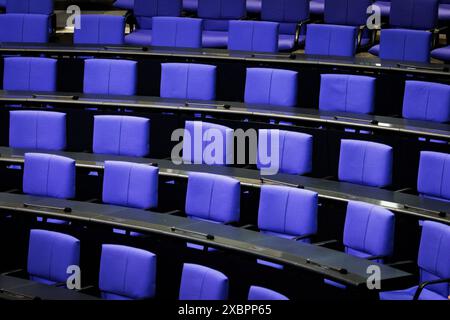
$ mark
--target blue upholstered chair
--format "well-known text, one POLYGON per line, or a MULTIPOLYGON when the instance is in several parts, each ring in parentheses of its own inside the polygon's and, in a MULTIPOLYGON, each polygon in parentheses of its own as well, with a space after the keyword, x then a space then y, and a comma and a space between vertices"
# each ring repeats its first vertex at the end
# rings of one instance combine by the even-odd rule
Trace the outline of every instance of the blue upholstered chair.
POLYGON ((140 157, 144 157, 148 155, 150 151, 150 120, 146 118, 127 116, 117 116, 108 115, 104 116, 94 116, 94 123, 93 146, 93 153, 140 157))
POLYGON ((444 201, 450 201, 450 154, 426 151, 422 151, 420 154, 420 161, 418 175, 417 190, 422 196, 444 201))
POLYGON ((431 40, 432 36, 431 32, 419 30, 393 29, 385 29, 381 31, 380 40, 380 45, 379 58, 387 60, 393 60, 411 62, 417 62, 428 63, 430 59, 431 40))
POLYGON ((248 104, 256 104, 276 106, 291 107, 297 106, 298 73, 294 71, 277 69, 255 68, 248 68, 246 77, 245 94, 244 101, 248 104))
POLYGON ((309 0, 262 0, 261 16, 261 20, 266 21, 270 21, 279 23, 279 32, 278 47, 280 51, 293 50, 298 43, 304 43, 305 39, 305 30, 300 29, 300 25, 309 18, 309 0))
POLYGON ((120 245, 104 244, 102 248, 99 278, 99 287, 102 299, 115 300, 141 300, 155 297, 156 287, 156 255, 148 251, 144 250, 120 245))
POLYGON ((125 37, 125 43, 135 45, 149 46, 152 45, 152 29, 153 17, 161 16, 170 17, 176 17, 180 16, 182 8, 182 0, 134 0, 134 16, 136 17, 137 27, 135 30, 125 37))
POLYGON ((224 48, 228 46, 228 39, 229 21, 243 19, 246 15, 246 0, 199 0, 198 3, 198 12, 197 10, 198 17, 204 20, 203 29, 204 27, 203 36, 203 47, 224 48))
POLYGON ((438 10, 439 0, 391 0, 389 24, 393 27, 398 28, 424 30, 430 30, 436 27, 438 22, 438 10))
POLYGON ((51 92, 57 90, 57 60, 48 58, 16 57, 7 57, 4 60, 3 90, 22 91, 36 91, 51 92))
POLYGON ((374 112, 375 98, 375 78, 366 76, 345 75, 335 74, 321 74, 321 81, 319 105, 319 110, 359 113, 365 114, 374 112))
POLYGON ((46 43, 49 41, 48 16, 43 14, 23 14, 9 13, 0 15, 0 43, 46 43))
POLYGON ((196 12, 198 9, 198 0, 183 0, 183 9, 186 11, 192 12, 196 12))
POLYGON ((409 119, 442 122, 450 122, 450 86, 442 84, 436 83, 417 81, 406 81, 404 98, 403 103, 403 118, 409 119))
POLYGON ((392 183, 393 150, 390 146, 378 143, 368 141, 348 140, 342 139, 341 144, 339 166, 339 180, 358 184, 382 188, 388 186, 392 183))
POLYGON ((38 0, 40 1, 32 0, 6 0, 6 13, 10 13, 33 14, 38 14, 49 15, 53 14, 54 4, 54 0, 38 0))
POLYGON ((216 100, 216 66, 200 64, 178 63, 163 63, 162 65, 160 97, 165 98, 172 98, 188 100, 216 100))
POLYGON ((17 148, 43 150, 64 150, 66 146, 66 113, 43 111, 18 110, 16 111, 10 111, 9 144, 10 147, 17 148))
POLYGON ((87 94, 122 95, 135 95, 137 88, 137 61, 107 59, 85 59, 84 81, 83 92, 87 94))
POLYGON ((32 195, 56 198, 66 199, 75 198, 75 161, 69 158, 50 154, 26 153, 24 162, 23 187, 23 193, 32 195))
POLYGON ((52 285, 66 283, 68 277, 67 268, 70 266, 80 266, 80 241, 74 237, 61 233, 43 230, 33 229, 30 233, 27 268, 30 280, 45 284, 52 285))
POLYGON ((114 3, 114 7, 120 8, 122 9, 133 10, 134 8, 134 0, 116 0, 114 3))
POLYGON ((268 163, 264 157, 270 155, 270 159, 273 161, 274 156, 271 152, 273 148, 275 152, 278 151, 278 172, 290 174, 302 175, 312 172, 313 138, 311 135, 302 133, 282 130, 272 130, 260 129, 258 132, 258 158, 257 165, 259 169, 267 168, 274 165, 273 163, 268 163), (273 147, 272 141, 279 145, 273 147))
POLYGON ((228 278, 222 273, 216 270, 200 265, 184 263, 183 267, 179 295, 179 300, 228 300, 229 283, 228 278))
POLYGON ((440 21, 447 21, 447 23, 450 19, 450 0, 440 0, 439 8, 438 13, 438 17, 440 21))
POLYGON ((197 164, 220 165, 225 165, 232 162, 234 153, 233 146, 233 141, 234 137, 232 129, 218 124, 199 121, 186 121, 185 124, 183 144, 183 153, 182 158, 184 162, 197 164), (209 146, 214 149, 209 152, 205 149, 209 146), (202 136, 206 137, 207 141, 202 139, 202 136))
POLYGON ((1 8, 5 8, 6 6, 7 0, 0 0, 0 6, 1 8))
POLYGON ((104 203, 136 208, 143 209, 148 209, 157 207, 158 203, 158 175, 159 169, 150 165, 116 161, 105 161, 103 184, 103 190, 102 199, 104 203))
POLYGON ((278 42, 279 24, 274 22, 256 21, 242 21, 234 20, 229 22, 229 30, 228 49, 238 51, 265 52, 274 53, 278 52, 278 42))
POLYGON ((240 185, 239 181, 233 178, 225 176, 203 173, 198 173, 190 172, 188 178, 188 184, 186 198, 185 213, 189 218, 216 223, 227 224, 239 221, 240 211, 240 185))
POLYGON ((438 60, 441 60, 447 63, 450 62, 450 46, 447 46, 439 48, 433 50, 431 53, 431 57, 438 60))
POLYGON ((390 15, 391 1, 392 0, 380 0, 382 1, 377 0, 372 3, 380 8, 380 12, 382 16, 383 17, 387 17, 390 15))
POLYGON ((122 45, 124 42, 125 18, 122 16, 86 14, 88 15, 81 15, 80 20, 80 28, 74 28, 74 44, 86 44, 109 45, 122 45))
POLYGON ((257 286, 251 286, 249 290, 248 299, 250 301, 260 301, 279 300, 289 300, 287 297, 279 293, 269 289, 257 286))
POLYGON ((309 55, 337 56, 350 57, 354 57, 356 50, 358 28, 351 26, 332 25, 314 24, 309 24, 307 27, 306 41, 305 48, 305 53, 309 55))
POLYGON ((200 19, 173 17, 154 17, 152 20, 152 40, 151 45, 154 46, 170 47, 191 48, 202 48, 202 20, 200 19))
POLYGON ((246 9, 248 13, 260 13, 262 9, 262 0, 247 0, 246 3, 246 9))
POLYGON ((316 15, 323 15, 324 13, 324 0, 310 0, 310 13, 316 15))
POLYGON ((317 233, 317 223, 318 193, 291 187, 264 185, 261 188, 258 217, 258 227, 261 232, 270 235, 282 238, 305 242, 310 242, 310 237, 317 233))
POLYGON ((415 299, 422 300, 447 300, 450 295, 450 226, 430 221, 425 221, 423 225, 418 258, 418 264, 420 271, 420 285, 403 290, 383 292, 380 293, 380 300, 411 300, 415 299))

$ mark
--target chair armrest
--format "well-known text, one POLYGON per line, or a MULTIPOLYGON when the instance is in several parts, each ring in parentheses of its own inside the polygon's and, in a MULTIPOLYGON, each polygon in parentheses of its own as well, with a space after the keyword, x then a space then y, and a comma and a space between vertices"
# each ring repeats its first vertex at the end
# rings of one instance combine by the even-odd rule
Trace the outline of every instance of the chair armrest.
POLYGON ((311 238, 315 235, 313 234, 306 234, 293 238, 294 241, 298 241, 303 240, 309 238, 311 238))
POLYGON ((420 284, 417 289, 414 295, 413 300, 418 300, 419 297, 425 287, 431 285, 443 283, 447 283, 446 282, 450 283, 450 278, 446 278, 442 279, 429 281, 426 281, 420 284))
POLYGON ((401 189, 398 190, 395 190, 395 192, 400 193, 408 193, 412 191, 414 191, 414 189, 409 187, 401 189))
POLYGON ((306 19, 299 22, 296 27, 295 38, 294 43, 297 47, 299 44, 299 40, 303 26, 312 22, 311 21, 310 19, 306 19))
POLYGON ((250 224, 246 224, 248 225, 241 226, 240 228, 249 230, 258 231, 259 231, 258 227, 256 225, 250 224))
POLYGON ((177 209, 178 210, 174 210, 167 212, 163 212, 163 214, 174 215, 175 215, 179 216, 183 214, 183 212, 182 211, 177 209))
POLYGON ((11 270, 3 273, 0 275, 7 276, 12 276, 19 275, 23 275, 24 271, 24 269, 14 269, 16 270, 11 270))

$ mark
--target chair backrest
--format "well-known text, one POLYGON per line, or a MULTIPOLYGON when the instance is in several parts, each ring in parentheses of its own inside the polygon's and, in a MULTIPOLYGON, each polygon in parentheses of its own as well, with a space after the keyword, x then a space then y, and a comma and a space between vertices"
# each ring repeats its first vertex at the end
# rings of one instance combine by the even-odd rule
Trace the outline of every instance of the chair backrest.
POLYGON ((186 263, 183 266, 179 295, 179 300, 228 300, 228 292, 229 282, 227 277, 222 273, 216 270, 204 266, 186 263))
MULTIPOLYGON (((429 221, 425 221, 423 225, 418 258, 418 265, 420 269, 420 282, 442 279, 446 279, 450 278, 450 259, 449 255, 450 249, 450 226, 435 222, 429 221)), ((440 284, 430 285, 425 288, 440 295, 446 300, 450 294, 450 284, 446 282, 440 284)))
POLYGON ((66 113, 43 111, 21 110, 10 111, 9 142, 9 146, 13 148, 44 150, 64 150, 66 147, 66 113))
POLYGON ((429 30, 435 28, 438 22, 438 12, 439 0, 392 0, 391 5, 389 22, 391 26, 401 28, 410 29, 429 30))
POLYGON ((108 15, 86 14, 88 15, 81 15, 80 20, 80 28, 74 28, 74 44, 87 44, 110 45, 120 45, 124 44, 125 20, 124 16, 108 15))
POLYGON ((137 90, 137 61, 105 59, 85 59, 84 76, 84 83, 83 92, 87 94, 135 95, 137 90))
POLYGON ((65 283, 68 277, 67 268, 70 266, 80 266, 80 241, 72 236, 62 233, 44 230, 32 229, 30 233, 28 256, 27 271, 31 280, 46 284, 65 283))
POLYGON ((298 79, 298 73, 294 71, 277 69, 257 68, 248 68, 246 76, 245 93, 244 101, 248 104, 258 104, 285 107, 293 107, 297 105, 298 79))
POLYGON ((282 130, 274 130, 260 129, 258 132, 258 158, 257 165, 259 169, 266 168, 277 164, 277 163, 267 163, 269 159, 273 161, 278 161, 278 171, 280 173, 303 175, 312 172, 313 138, 311 135, 302 133, 282 130), (278 159, 274 158, 275 155, 271 154, 272 151, 278 152, 278 159), (268 159, 260 158, 267 156, 268 159), (278 145, 273 145, 274 143, 278 145))
MULTIPOLYGON (((343 243, 345 247, 346 253, 363 258, 373 257, 378 256, 383 257, 388 257, 393 254, 394 242, 395 218, 393 213, 388 210, 381 207, 361 202, 349 201, 346 216, 344 230, 343 243)), ((383 260, 381 258, 377 260, 383 260)))
POLYGON ((195 173, 191 172, 188 177, 188 183, 186 199, 185 211, 188 217, 201 219, 224 224, 239 221, 240 209, 240 182, 233 178, 225 176, 203 173, 195 173))
POLYGON ((53 14, 54 4, 54 0, 6 0, 6 13, 12 13, 35 14, 40 14, 49 15, 53 14))
POLYGON ((379 55, 380 59, 403 61, 419 62, 428 63, 430 59, 431 38, 432 34, 428 31, 424 31, 400 29, 385 29, 381 31, 380 40, 380 50, 379 55))
POLYGON ((261 20, 266 21, 271 21, 280 23, 279 32, 281 34, 295 34, 297 28, 297 24, 302 21, 309 19, 309 0, 263 0, 261 10, 261 20))
POLYGON ((198 164, 220 165, 224 165, 232 163, 234 155, 233 141, 234 137, 233 130, 222 125, 199 121, 186 121, 185 125, 183 143, 183 152, 182 159, 184 162, 198 164))
POLYGON ((332 111, 338 111, 356 113, 361 113, 365 114, 374 112, 375 98, 375 89, 376 79, 372 77, 363 76, 332 74, 321 74, 321 81, 319 105, 319 110, 332 111))
POLYGON ((317 233, 317 219, 318 193, 291 187, 263 185, 261 188, 258 217, 258 227, 262 232, 266 231, 279 233, 294 236, 299 236, 317 233))
POLYGON ((148 209, 157 207, 158 203, 158 178, 159 168, 145 164, 115 161, 105 161, 104 169, 103 188, 102 200, 105 203, 143 209, 148 209))
POLYGON ((187 11, 191 11, 196 12, 198 8, 198 0, 183 0, 183 9, 187 11))
POLYGON ((160 96, 163 98, 172 98, 190 100, 216 100, 216 71, 217 67, 213 65, 182 63, 163 63, 162 66, 161 81, 160 96))
POLYGON ((114 5, 114 7, 130 10, 133 10, 134 8, 134 1, 136 0, 116 0, 113 5, 114 5))
POLYGON ((99 277, 99 287, 103 299, 118 300, 135 300, 148 299, 154 297, 156 290, 156 255, 148 251, 121 245, 103 244, 102 248, 99 277))
POLYGON ((0 0, 0 7, 5 8, 6 6, 7 0, 0 0))
POLYGON ((427 151, 422 151, 420 154, 420 160, 418 172, 418 177, 417 188, 419 193, 425 196, 433 197, 449 201, 450 199, 450 154, 427 151))
POLYGON ((372 0, 325 0, 324 13, 324 20, 326 24, 344 25, 355 26, 361 26, 366 25, 368 16, 367 12, 367 8, 372 4, 372 0))
POLYGON ((393 150, 390 146, 378 143, 368 141, 348 140, 342 139, 341 144, 339 166, 339 180, 359 184, 377 187, 384 187, 389 186, 392 182, 393 150))
POLYGON ((172 17, 154 17, 152 20, 152 46, 172 47, 189 48, 202 48, 202 19, 172 17))
POLYGON ((228 49, 238 51, 265 52, 269 52, 274 53, 278 52, 278 42, 279 24, 274 22, 252 21, 242 21, 234 20, 229 22, 229 32, 228 49))
POLYGON ((352 57, 355 55, 357 41, 357 28, 352 26, 310 24, 308 24, 307 27, 306 43, 305 48, 305 53, 311 55, 337 56, 352 57))
POLYGON ((18 14, 13 13, 9 14, 0 14, 0 42, 9 43, 7 42, 16 43, 46 43, 49 41, 48 16, 39 14, 18 14))
POLYGON ((250 301, 254 301, 252 300, 259 301, 280 300, 289 300, 287 297, 275 291, 265 288, 257 286, 251 286, 249 290, 248 299, 250 301))
POLYGON ((403 105, 403 117, 409 119, 422 120, 440 122, 450 122, 450 86, 445 84, 417 81, 406 81, 403 105))
POLYGON ((22 91, 38 91, 49 92, 57 90, 57 60, 49 58, 15 57, 7 57, 4 60, 3 90, 22 91))
POLYGON ((150 120, 146 118, 130 116, 117 116, 109 115, 101 116, 98 115, 94 117, 93 153, 103 154, 107 154, 127 156, 144 157, 148 155, 150 151, 150 120))
POLYGON ((182 0, 134 0, 134 16, 136 17, 137 23, 140 29, 152 29, 152 18, 158 16, 173 17, 177 17, 181 15, 182 7, 182 0))
POLYGON ((228 31, 228 20, 237 20, 246 17, 246 0, 198 0, 198 9, 197 13, 198 17, 204 19, 204 30, 228 31))
POLYGON ((32 153, 26 153, 24 162, 23 185, 23 193, 32 195, 56 198, 66 199, 75 198, 75 160, 66 157, 48 154, 32 153))

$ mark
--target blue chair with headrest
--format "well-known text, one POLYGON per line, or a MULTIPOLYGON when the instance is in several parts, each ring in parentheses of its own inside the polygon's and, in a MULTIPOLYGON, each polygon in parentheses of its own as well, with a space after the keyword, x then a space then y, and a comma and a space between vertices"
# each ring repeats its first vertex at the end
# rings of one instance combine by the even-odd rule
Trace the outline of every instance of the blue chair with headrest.
POLYGON ((114 3, 114 7, 123 9, 132 10, 134 9, 134 0, 116 0, 114 3))
POLYGON ((274 53, 278 52, 278 36, 279 24, 274 22, 256 21, 240 21, 234 20, 229 22, 229 29, 228 50, 241 51, 274 53))
POLYGON ((137 61, 106 59, 87 59, 85 62, 83 92, 86 94, 121 95, 135 95, 137 91, 137 61))
POLYGON ((353 57, 356 51, 358 29, 353 26, 332 25, 318 24, 309 24, 307 27, 305 50, 305 54, 312 55, 334 56, 353 57))
POLYGON ((156 255, 148 251, 121 245, 103 244, 102 248, 99 277, 99 287, 102 299, 115 300, 140 300, 154 298, 156 291, 156 271, 157 267, 156 260, 156 255))
POLYGON ((341 142, 339 165, 339 180, 352 183, 376 187, 382 188, 391 185, 392 181, 393 153, 392 147, 382 144, 369 141, 349 140, 343 139, 341 142))
POLYGON ((31 229, 30 234, 28 253, 27 271, 31 280, 48 285, 65 284, 69 276, 66 269, 70 266, 80 266, 80 241, 72 236, 66 234, 45 230, 31 229))
POLYGON ((173 17, 154 17, 152 20, 152 38, 151 45, 153 46, 185 48, 202 48, 202 19, 173 17))
POLYGON ((105 154, 140 157, 144 157, 148 155, 150 151, 150 120, 146 118, 130 116, 119 116, 107 115, 103 116, 98 115, 94 117, 93 152, 99 154, 105 154))
POLYGON ((86 44, 109 45, 122 45, 124 42, 125 18, 123 16, 109 15, 104 15, 89 14, 80 16, 80 28, 74 28, 74 44, 86 44))
POLYGON ((245 93, 244 101, 248 104, 256 104, 285 107, 293 107, 297 105, 298 73, 294 71, 277 69, 259 68, 248 68, 246 76, 245 93))
POLYGON ((172 98, 188 100, 216 100, 216 72, 217 66, 212 65, 181 63, 163 63, 162 66, 160 96, 163 98, 172 98))
POLYGON ((228 278, 222 273, 216 270, 203 266, 194 264, 184 263, 183 268, 179 293, 179 300, 228 300, 229 283, 228 278))
POLYGON ((450 154, 427 151, 422 151, 420 154, 420 160, 418 172, 418 176, 417 189, 420 195, 426 197, 449 202, 450 200, 450 154))
POLYGON ((257 286, 251 286, 249 290, 248 299, 250 301, 261 301, 280 300, 289 300, 287 297, 275 291, 265 288, 257 286))
POLYGON ((319 110, 358 113, 366 114, 374 112, 375 100, 375 88, 376 78, 365 76, 332 74, 321 74, 321 82, 319 104, 319 110))
POLYGON ((418 257, 418 264, 420 271, 420 285, 403 290, 389 291, 380 293, 380 300, 447 300, 450 295, 450 226, 435 222, 429 221, 425 221, 423 225, 418 257))
POLYGON ((47 15, 39 14, 23 14, 9 13, 0 15, 0 43, 49 43, 48 17, 47 15))
POLYGON ((417 81, 406 81, 404 98, 403 103, 403 118, 409 119, 431 121, 444 123, 446 122, 450 122, 450 86, 445 84, 417 81))

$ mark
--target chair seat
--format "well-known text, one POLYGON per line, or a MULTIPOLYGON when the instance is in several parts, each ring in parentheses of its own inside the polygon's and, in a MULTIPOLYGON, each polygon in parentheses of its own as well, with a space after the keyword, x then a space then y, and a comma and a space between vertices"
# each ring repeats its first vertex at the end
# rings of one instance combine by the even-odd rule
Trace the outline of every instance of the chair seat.
MULTIPOLYGON (((419 286, 414 286, 414 287, 403 290, 391 291, 381 292, 380 295, 380 299, 383 300, 412 300, 416 291, 418 287, 419 286)), ((419 297, 419 300, 447 300, 446 298, 432 291, 425 288, 419 297)))
POLYGON ((447 62, 450 61, 450 46, 446 46, 446 47, 439 48, 432 51, 431 53, 431 57, 435 59, 442 60, 447 62))
POLYGON ((310 13, 317 15, 321 15, 324 14, 324 9, 325 5, 324 4, 324 0, 314 0, 310 1, 310 13))
POLYGON ((391 3, 390 1, 375 1, 374 5, 376 5, 380 7, 381 11, 381 15, 384 16, 388 16, 390 15, 390 11, 391 3))
POLYGON ((114 7, 120 8, 122 9, 133 10, 134 8, 134 0, 118 0, 114 3, 114 7))
POLYGON ((450 4, 441 4, 439 7, 439 20, 450 20, 450 4))
POLYGON ((150 46, 152 41, 152 30, 144 29, 137 29, 125 37, 125 43, 128 44, 135 45, 150 46))
POLYGON ((368 52, 373 55, 378 56, 379 56, 380 46, 381 45, 376 45, 372 47, 371 47, 368 52))
POLYGON ((228 46, 228 32, 226 31, 203 31, 202 38, 202 46, 208 48, 224 48, 228 46))
MULTIPOLYGON (((295 45, 295 35, 280 34, 279 37, 278 46, 280 51, 288 51, 293 49, 295 45)), ((305 37, 306 36, 303 36, 303 42, 305 37)))

